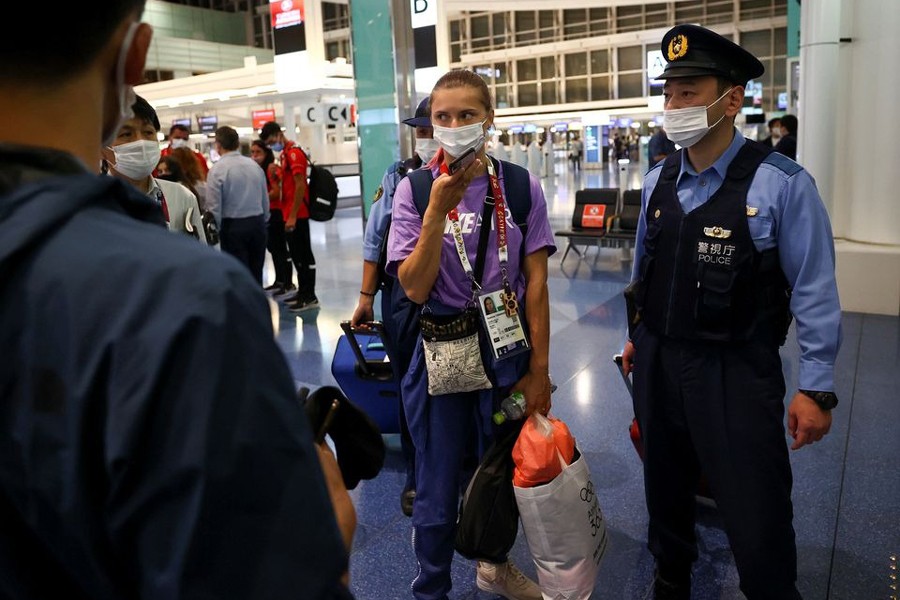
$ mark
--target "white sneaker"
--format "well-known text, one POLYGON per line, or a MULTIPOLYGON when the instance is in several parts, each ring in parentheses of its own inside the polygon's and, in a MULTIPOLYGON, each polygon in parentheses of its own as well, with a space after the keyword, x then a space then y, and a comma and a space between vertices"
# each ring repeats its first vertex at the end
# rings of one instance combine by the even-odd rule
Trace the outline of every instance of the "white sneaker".
POLYGON ((495 564, 478 561, 477 568, 476 584, 479 589, 502 596, 510 600, 541 600, 542 596, 539 586, 527 577, 510 561, 500 564, 495 564))

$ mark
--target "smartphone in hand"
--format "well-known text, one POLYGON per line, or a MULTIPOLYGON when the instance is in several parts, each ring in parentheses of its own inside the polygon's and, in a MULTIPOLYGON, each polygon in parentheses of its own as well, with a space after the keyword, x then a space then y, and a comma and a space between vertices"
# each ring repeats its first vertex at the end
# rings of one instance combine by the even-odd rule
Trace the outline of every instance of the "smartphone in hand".
POLYGON ((471 148, 451 162, 448 166, 448 170, 451 175, 455 173, 460 169, 464 169, 474 162, 476 155, 475 149, 471 148))

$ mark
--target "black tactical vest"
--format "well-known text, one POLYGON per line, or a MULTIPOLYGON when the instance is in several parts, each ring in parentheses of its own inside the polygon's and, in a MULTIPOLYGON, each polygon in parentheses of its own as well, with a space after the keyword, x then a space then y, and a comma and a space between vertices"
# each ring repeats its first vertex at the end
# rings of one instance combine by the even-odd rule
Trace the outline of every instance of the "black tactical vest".
POLYGON ((680 168, 683 149, 667 157, 655 189, 650 197, 646 212, 645 254, 641 261, 635 299, 641 320, 656 334, 678 339, 728 342, 754 340, 783 344, 791 318, 789 309, 790 289, 779 263, 777 247, 760 253, 754 246, 748 224, 747 192, 758 167, 772 150, 753 141, 747 141, 730 164, 723 185, 706 203, 685 215, 677 196, 676 183, 680 168))

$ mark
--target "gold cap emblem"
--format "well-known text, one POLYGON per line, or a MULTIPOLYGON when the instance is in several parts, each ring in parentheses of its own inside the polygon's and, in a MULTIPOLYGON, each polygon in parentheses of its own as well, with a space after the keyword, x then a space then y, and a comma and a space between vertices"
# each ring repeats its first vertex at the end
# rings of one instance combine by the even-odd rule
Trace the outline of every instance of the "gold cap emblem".
POLYGON ((703 230, 706 236, 718 239, 726 239, 731 237, 732 231, 727 229, 725 229, 720 226, 715 226, 713 227, 704 227, 703 230))
POLYGON ((685 56, 688 50, 688 40, 686 36, 682 34, 678 34, 671 39, 668 46, 667 55, 669 61, 674 61, 685 56))

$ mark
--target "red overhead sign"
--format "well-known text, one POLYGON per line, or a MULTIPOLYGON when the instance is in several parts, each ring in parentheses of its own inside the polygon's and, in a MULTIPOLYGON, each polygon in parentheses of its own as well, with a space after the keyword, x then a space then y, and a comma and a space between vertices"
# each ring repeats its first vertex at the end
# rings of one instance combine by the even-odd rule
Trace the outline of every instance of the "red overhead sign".
POLYGON ((303 0, 270 0, 271 21, 273 29, 280 29, 296 25, 301 25, 304 21, 305 13, 303 0))
POLYGON ((262 110, 256 110, 252 111, 252 127, 255 129, 261 129, 266 122, 275 121, 275 109, 264 109, 262 110))

